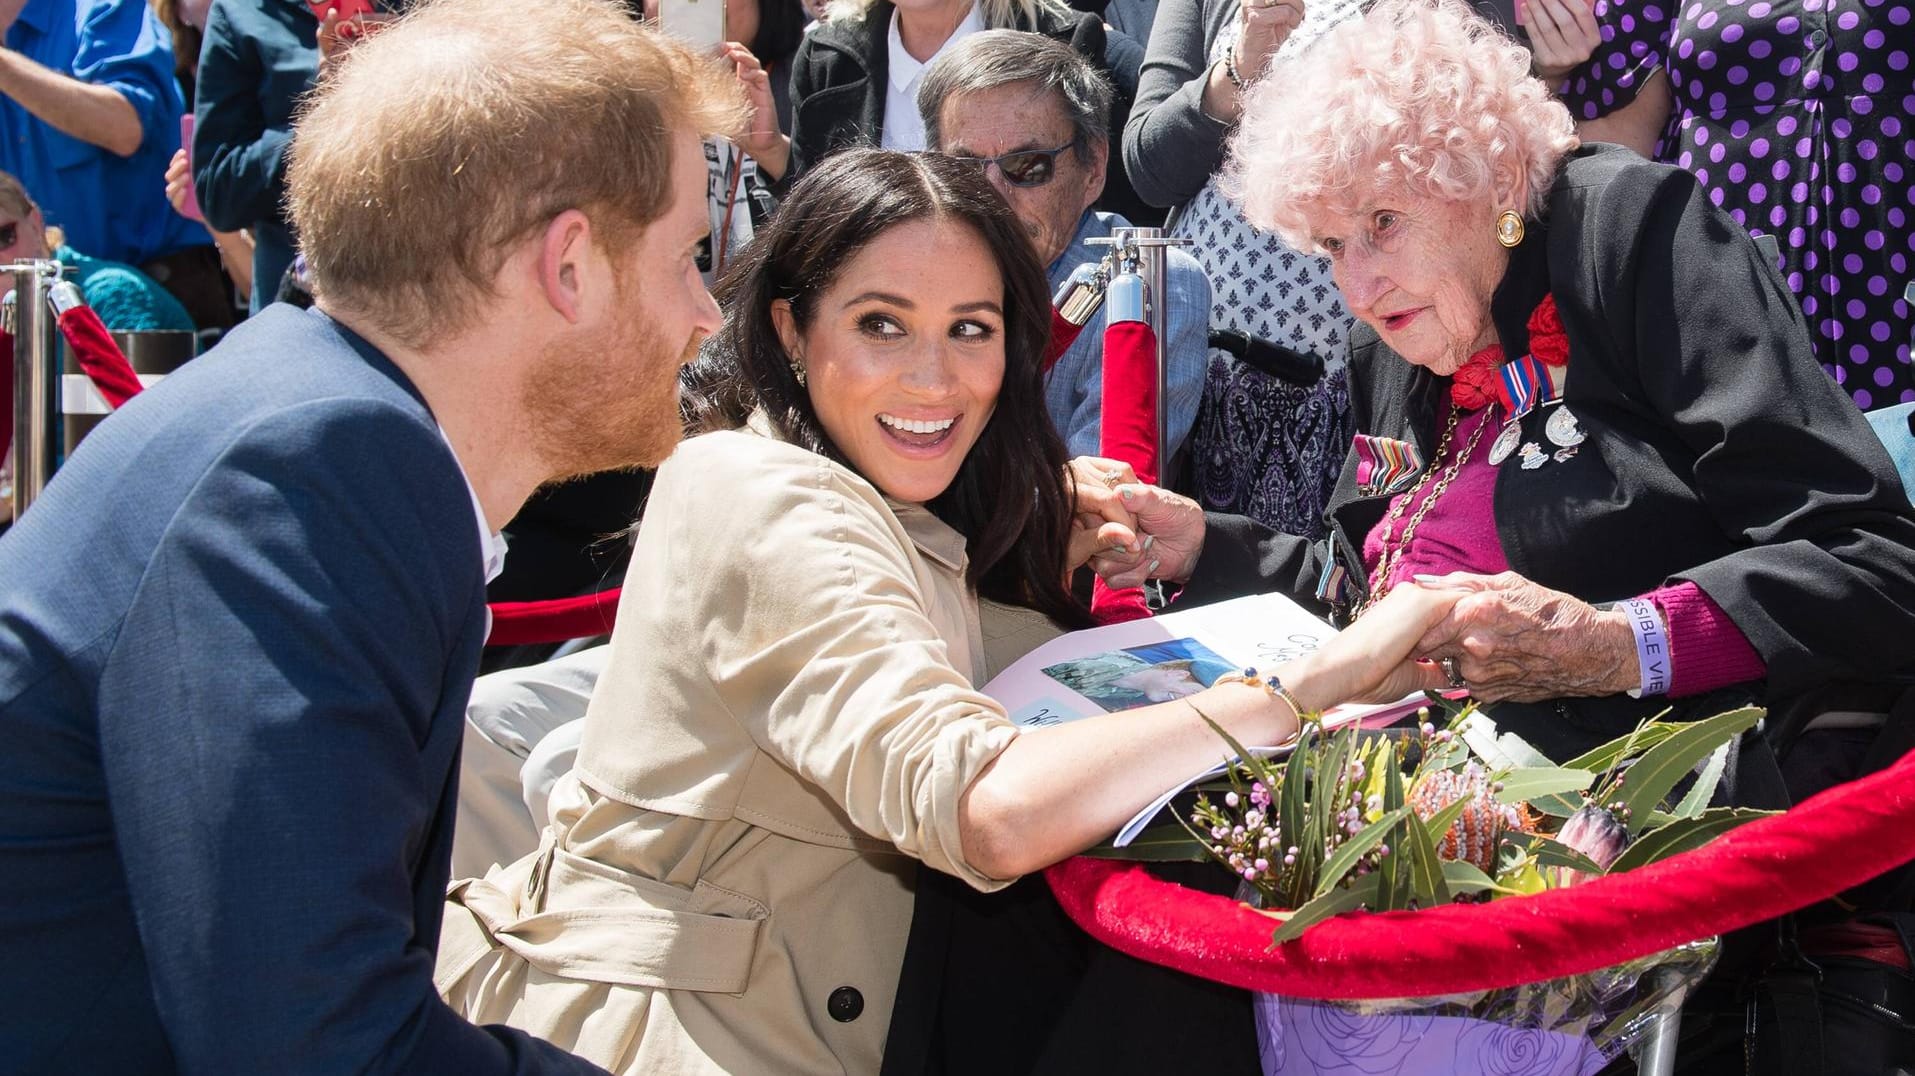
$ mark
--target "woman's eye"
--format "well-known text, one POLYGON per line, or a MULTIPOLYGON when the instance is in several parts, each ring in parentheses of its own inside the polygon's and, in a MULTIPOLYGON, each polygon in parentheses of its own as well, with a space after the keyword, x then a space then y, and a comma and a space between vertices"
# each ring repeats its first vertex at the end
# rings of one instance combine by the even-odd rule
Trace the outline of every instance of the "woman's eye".
POLYGON ((1336 238, 1320 238, 1318 244, 1323 251, 1333 256, 1342 253, 1344 246, 1343 241, 1336 238))
POLYGON ((857 324, 859 331, 871 336, 884 337, 895 337, 903 334, 903 328, 892 317, 876 314, 869 314, 859 319, 857 324))
POLYGON ((1374 228, 1379 233, 1386 233, 1396 226, 1399 217, 1394 212, 1386 211, 1380 211, 1374 215, 1374 228))
POLYGON ((951 333, 952 337, 968 340, 987 340, 993 337, 997 331, 994 326, 976 321, 962 321, 953 326, 951 333))

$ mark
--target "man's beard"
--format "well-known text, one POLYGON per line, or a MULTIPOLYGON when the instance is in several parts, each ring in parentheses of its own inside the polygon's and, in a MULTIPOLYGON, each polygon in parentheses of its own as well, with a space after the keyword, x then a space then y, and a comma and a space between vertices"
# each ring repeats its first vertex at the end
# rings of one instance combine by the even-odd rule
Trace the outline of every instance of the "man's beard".
POLYGON ((620 323, 547 345, 545 359, 519 385, 534 444, 550 471, 549 482, 605 471, 658 465, 669 455, 682 436, 678 391, 678 371, 697 354, 696 336, 676 349, 642 327, 646 320, 641 304, 629 303, 620 323))

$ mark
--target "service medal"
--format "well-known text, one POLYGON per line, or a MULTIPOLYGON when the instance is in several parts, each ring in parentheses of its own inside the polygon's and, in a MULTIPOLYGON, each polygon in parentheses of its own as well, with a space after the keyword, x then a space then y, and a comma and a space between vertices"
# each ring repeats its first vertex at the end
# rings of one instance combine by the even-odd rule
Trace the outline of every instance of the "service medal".
POLYGON ((1501 465, 1516 449, 1521 439, 1520 421, 1513 419, 1506 423, 1493 443, 1488 456, 1489 463, 1493 466, 1501 465))
POLYGON ((1557 408, 1549 417, 1545 425, 1545 433, 1551 443, 1562 448, 1571 448, 1583 442, 1586 436, 1575 416, 1565 405, 1557 408))
POLYGON ((1550 456, 1542 451, 1539 445, 1533 442, 1522 444, 1521 453, 1521 467, 1525 470, 1534 470, 1540 468, 1550 460, 1550 456))

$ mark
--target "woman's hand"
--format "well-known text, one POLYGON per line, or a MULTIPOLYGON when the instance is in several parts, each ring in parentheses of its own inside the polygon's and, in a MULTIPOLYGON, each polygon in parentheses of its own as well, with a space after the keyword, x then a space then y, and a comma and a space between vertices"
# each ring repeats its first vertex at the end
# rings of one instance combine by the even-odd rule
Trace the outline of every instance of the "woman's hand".
POLYGON ((1633 633, 1623 613, 1600 611, 1573 596, 1538 585, 1510 571, 1492 577, 1462 573, 1417 579, 1421 587, 1455 593, 1455 605, 1422 637, 1416 651, 1435 661, 1456 657, 1459 674, 1475 697, 1487 702, 1505 701, 1531 702, 1563 697, 1603 696, 1639 687, 1640 673, 1633 633))
POLYGON ((757 162, 759 169, 774 181, 782 177, 789 166, 790 142, 780 128, 769 76, 755 55, 745 46, 737 42, 726 42, 720 54, 733 68, 735 75, 745 92, 751 111, 751 118, 746 131, 738 141, 739 146, 757 162))
POLYGON ((1108 585, 1119 588, 1139 586, 1147 579, 1187 580, 1201 552, 1206 525, 1201 508, 1192 500, 1154 486, 1141 484, 1127 464, 1097 457, 1080 457, 1070 463, 1077 496, 1071 546, 1073 559, 1081 554, 1108 585))
POLYGON ((192 220, 203 222, 203 217, 196 212, 190 212, 186 204, 193 182, 188 163, 187 149, 181 148, 174 153, 165 173, 165 191, 167 199, 176 212, 192 220))
POLYGON ((1531 49, 1535 75, 1554 90, 1574 70, 1586 62, 1601 41, 1600 30, 1591 5, 1583 0, 1518 0, 1519 19, 1526 27, 1531 49))
POLYGON ((1319 650, 1290 663, 1281 676, 1286 686, 1306 708, 1317 711, 1344 702, 1391 702, 1417 691, 1443 689, 1447 682, 1441 669, 1434 664, 1414 660, 1425 637, 1448 617, 1464 592, 1458 589, 1430 588, 1411 585, 1399 586, 1319 650))

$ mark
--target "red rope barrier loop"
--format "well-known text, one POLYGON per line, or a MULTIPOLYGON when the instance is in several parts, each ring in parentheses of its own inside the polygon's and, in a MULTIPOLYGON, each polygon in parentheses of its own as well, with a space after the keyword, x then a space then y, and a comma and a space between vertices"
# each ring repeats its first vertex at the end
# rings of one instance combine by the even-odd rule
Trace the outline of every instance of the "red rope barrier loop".
POLYGON ((78 300, 78 289, 68 282, 56 286, 51 297, 57 312, 57 325, 79 365, 111 407, 117 409, 142 391, 144 387, 131 365, 94 310, 78 300))
POLYGON ((1295 941, 1272 948, 1275 920, 1230 900, 1163 882, 1133 864, 1079 857, 1050 868, 1046 878, 1068 916, 1091 935, 1121 952, 1228 985, 1303 998, 1341 1000, 1434 996, 1508 987, 1586 973, 1800 910, 1915 860, 1915 751, 1888 769, 1826 791, 1782 814, 1744 824, 1702 847, 1641 868, 1530 896, 1404 912, 1346 914, 1314 925, 1295 941))

